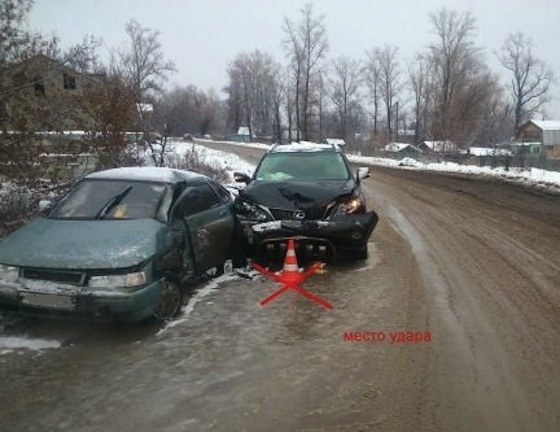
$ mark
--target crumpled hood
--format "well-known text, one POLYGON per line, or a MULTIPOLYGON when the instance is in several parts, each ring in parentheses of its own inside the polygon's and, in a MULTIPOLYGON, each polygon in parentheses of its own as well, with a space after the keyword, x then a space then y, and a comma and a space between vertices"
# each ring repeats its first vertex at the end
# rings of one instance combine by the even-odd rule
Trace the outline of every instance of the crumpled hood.
POLYGON ((310 182, 283 182, 255 181, 251 183, 244 189, 240 193, 240 197, 244 198, 267 207, 289 209, 305 209, 325 205, 329 202, 341 196, 350 194, 355 186, 354 180, 336 181, 328 180, 330 181, 310 182))
POLYGON ((150 258, 169 243, 171 239, 169 231, 165 225, 152 219, 126 220, 69 220, 38 218, 0 241, 0 263, 9 265, 45 268, 70 269, 104 269, 132 267, 150 258))

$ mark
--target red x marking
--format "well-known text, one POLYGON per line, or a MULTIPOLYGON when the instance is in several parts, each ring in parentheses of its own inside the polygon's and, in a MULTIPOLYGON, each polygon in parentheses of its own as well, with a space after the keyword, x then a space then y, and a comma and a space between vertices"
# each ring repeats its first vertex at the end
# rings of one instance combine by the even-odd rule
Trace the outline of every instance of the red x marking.
POLYGON ((320 269, 322 264, 320 263, 316 263, 302 273, 290 272, 283 271, 276 273, 274 273, 263 267, 253 262, 253 267, 258 271, 268 277, 282 284, 282 287, 268 296, 259 303, 263 306, 270 302, 285 292, 292 289, 307 298, 319 304, 328 309, 333 309, 333 306, 325 300, 300 287, 299 284, 320 269))

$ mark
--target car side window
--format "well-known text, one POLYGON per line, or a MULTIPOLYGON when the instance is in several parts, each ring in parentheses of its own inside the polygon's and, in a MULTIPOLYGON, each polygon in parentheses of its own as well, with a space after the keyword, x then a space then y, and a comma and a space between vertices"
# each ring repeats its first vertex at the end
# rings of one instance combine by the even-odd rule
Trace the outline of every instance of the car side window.
POLYGON ((209 181, 208 183, 212 189, 218 196, 221 202, 224 203, 230 202, 232 199, 230 192, 219 184, 209 181))
POLYGON ((182 200, 182 209, 183 217, 193 215, 209 209, 216 206, 221 205, 218 197, 210 187, 210 186, 204 183, 202 183, 189 187, 188 187, 182 200))

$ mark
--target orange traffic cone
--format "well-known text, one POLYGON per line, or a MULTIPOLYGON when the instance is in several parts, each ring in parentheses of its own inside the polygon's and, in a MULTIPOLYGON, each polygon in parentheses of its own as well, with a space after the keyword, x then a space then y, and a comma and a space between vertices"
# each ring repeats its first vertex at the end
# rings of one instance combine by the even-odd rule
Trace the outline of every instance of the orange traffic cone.
POLYGON ((310 292, 303 289, 298 284, 302 282, 308 277, 317 272, 323 264, 318 262, 314 264, 306 270, 299 268, 296 255, 294 243, 293 239, 288 239, 288 246, 284 262, 283 268, 280 272, 272 273, 268 268, 264 268, 253 262, 253 267, 262 274, 282 284, 282 287, 265 298, 260 303, 262 307, 286 291, 292 289, 309 299, 314 301, 329 309, 334 308, 331 304, 310 292))
POLYGON ((287 281, 295 280, 300 278, 300 269, 298 265, 294 242, 293 239, 289 238, 288 245, 283 267, 281 274, 283 279, 287 281))

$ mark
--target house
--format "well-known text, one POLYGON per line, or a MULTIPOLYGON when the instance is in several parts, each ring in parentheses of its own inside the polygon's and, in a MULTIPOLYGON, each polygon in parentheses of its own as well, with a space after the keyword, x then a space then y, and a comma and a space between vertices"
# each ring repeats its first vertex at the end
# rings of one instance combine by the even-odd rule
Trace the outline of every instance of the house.
POLYGON ((422 150, 415 146, 411 144, 405 143, 398 143, 394 142, 386 145, 384 148, 385 152, 394 153, 403 156, 415 157, 421 154, 422 150))
MULTIPOLYGON (((33 159, 33 163, 27 164, 27 169, 38 165, 44 170, 41 174, 52 178, 67 179, 91 169, 95 166, 96 155, 91 153, 86 131, 90 131, 96 126, 96 114, 93 109, 93 95, 103 83, 103 76, 82 73, 68 66, 64 62, 39 54, 5 68, 0 76, 0 86, 5 91, 0 104, 0 130, 7 135, 0 135, 0 148, 5 149, 6 136, 14 137, 14 142, 27 147, 28 158, 33 159)), ((6 153, 0 164, 9 175, 18 175, 10 169, 11 158, 17 157, 15 153, 6 153)))
POLYGON ((512 148, 516 153, 529 154, 541 154, 552 157, 560 157, 560 121, 556 120, 530 120, 521 125, 517 134, 515 142, 512 148))
POLYGON ((45 131, 82 130, 86 129, 90 122, 87 106, 84 102, 85 97, 89 90, 100 83, 100 76, 81 73, 59 61, 44 55, 38 54, 11 67, 2 77, 2 88, 14 89, 8 97, 4 98, 4 106, 0 108, 5 114, 5 125, 7 129, 20 130, 23 122, 26 130, 45 131))
POLYGON ((325 141, 328 144, 333 145, 344 146, 346 143, 344 139, 336 138, 326 138, 325 141))
POLYGON ((449 153, 456 152, 457 148, 456 144, 450 141, 423 141, 418 147, 423 151, 433 153, 449 153))
POLYGON ((470 147, 460 152, 461 154, 468 155, 476 157, 501 156, 511 156, 512 152, 507 149, 498 148, 476 147, 470 147))
POLYGON ((238 129, 237 133, 228 135, 226 138, 228 141, 243 142, 250 142, 251 140, 251 136, 250 132, 249 127, 244 126, 240 126, 238 129))

